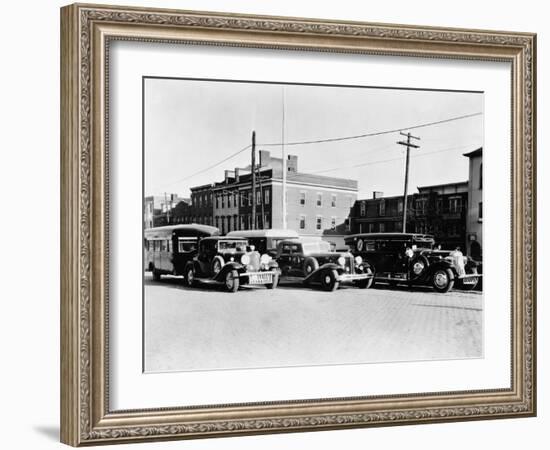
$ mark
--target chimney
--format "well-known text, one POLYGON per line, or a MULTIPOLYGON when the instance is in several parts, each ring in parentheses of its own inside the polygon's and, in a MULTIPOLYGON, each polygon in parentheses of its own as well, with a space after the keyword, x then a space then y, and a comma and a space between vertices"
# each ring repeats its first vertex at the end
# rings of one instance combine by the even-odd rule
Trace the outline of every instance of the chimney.
POLYGON ((373 199, 378 199, 383 197, 384 195, 384 193, 380 191, 373 191, 373 199))
POLYGON ((288 155, 287 167, 287 171, 290 172, 297 173, 298 171, 298 157, 295 155, 288 155))
POLYGON ((260 167, 269 167, 271 164, 271 159, 270 152, 265 150, 260 150, 259 153, 260 167))
POLYGON ((234 171, 235 177, 235 181, 238 183, 240 180, 240 168, 235 168, 234 171))
POLYGON ((224 172, 225 176, 225 184, 228 184, 230 180, 232 173, 233 172, 229 170, 225 170, 224 172))

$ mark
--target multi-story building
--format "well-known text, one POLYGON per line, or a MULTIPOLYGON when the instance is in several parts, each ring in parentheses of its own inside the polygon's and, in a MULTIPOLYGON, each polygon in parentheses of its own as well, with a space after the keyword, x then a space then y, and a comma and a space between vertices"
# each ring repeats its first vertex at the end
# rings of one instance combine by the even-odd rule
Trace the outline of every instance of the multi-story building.
POLYGON ((466 224, 466 251, 469 256, 476 260, 482 260, 482 239, 483 217, 483 176, 482 153, 482 148, 479 148, 463 155, 469 158, 469 169, 468 208, 466 224))
POLYGON ((257 228, 287 228, 296 230, 303 235, 315 235, 323 237, 339 246, 343 246, 343 235, 349 232, 348 216, 357 196, 357 181, 353 180, 302 173, 298 171, 298 156, 289 155, 286 164, 286 225, 283 216, 283 168, 282 159, 272 157, 270 152, 261 150, 259 154, 259 162, 256 168, 255 218, 252 214, 253 205, 252 196, 252 178, 251 167, 226 170, 224 180, 216 183, 191 188, 191 207, 187 212, 187 217, 180 219, 185 223, 195 222, 217 226, 223 234, 235 230, 257 228))
POLYGON ((415 194, 413 215, 414 231, 420 233, 433 234, 437 244, 449 249, 459 247, 463 250, 466 234, 466 216, 468 201, 468 181, 443 184, 422 187, 418 187, 418 194, 415 194))
MULTIPOLYGON (((446 249, 464 245, 466 230, 466 215, 468 199, 468 182, 446 184, 418 187, 418 192, 407 196, 407 215, 406 232, 426 233, 434 235, 436 242, 446 249)), ((352 233, 385 232, 402 232, 403 208, 403 196, 384 197, 382 193, 375 192, 372 199, 363 199, 356 202, 350 215, 351 229, 352 233)))
POLYGON ((170 193, 171 194, 154 195, 145 197, 143 205, 144 209, 144 228, 150 228, 165 225, 169 223, 172 223, 173 211, 177 204, 185 200, 178 196, 178 194, 170 193))

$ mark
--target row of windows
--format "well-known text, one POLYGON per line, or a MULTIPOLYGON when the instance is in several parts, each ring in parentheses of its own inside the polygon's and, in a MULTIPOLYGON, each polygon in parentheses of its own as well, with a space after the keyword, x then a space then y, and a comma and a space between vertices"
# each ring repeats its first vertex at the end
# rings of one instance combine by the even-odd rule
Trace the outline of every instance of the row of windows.
MULTIPOLYGON (((239 206, 252 206, 252 190, 244 190, 240 191, 224 192, 215 196, 215 208, 229 208, 239 206)), ((267 206, 270 202, 270 189, 257 189, 256 191, 256 204, 262 204, 262 199, 267 206), (263 200, 262 197, 262 190, 263 192, 263 200)), ((201 206, 200 198, 199 196, 198 206, 201 206)), ((203 206, 210 206, 211 202, 208 205, 204 202, 203 206)))
MULTIPOLYGON (((315 230, 321 230, 326 229, 324 222, 326 223, 326 219, 322 216, 315 216, 315 230)), ((299 228, 302 230, 306 229, 308 220, 306 215, 300 215, 299 224, 299 228)), ((337 222, 337 217, 330 217, 330 230, 336 230, 337 222)), ((349 230, 349 221, 346 220, 346 226, 348 232, 349 230)))
MULTIPOLYGON (((459 213, 463 211, 466 205, 462 197, 450 197, 444 206, 442 197, 436 200, 436 213, 459 213)), ((428 202, 428 198, 419 198, 414 201, 415 213, 419 215, 426 214, 428 202)), ((377 207, 378 216, 382 217, 386 215, 386 201, 383 199, 378 202, 377 207)), ((367 201, 362 201, 360 204, 360 217, 366 217, 367 201)), ((397 214, 403 214, 403 200, 397 200, 397 214)))
MULTIPOLYGON (((315 204, 318 208, 323 206, 323 193, 317 192, 314 198, 315 198, 315 204)), ((300 194, 299 199, 299 203, 301 206, 305 206, 306 204, 307 191, 301 191, 300 194)), ((337 205, 337 198, 336 194, 331 194, 330 202, 330 206, 332 207, 336 207, 337 205)))
MULTIPOLYGON (((385 216, 386 210, 386 203, 384 199, 382 199, 378 204, 378 215, 381 216, 385 216)), ((366 201, 362 201, 360 204, 360 214, 363 218, 366 214, 366 201)), ((402 200, 398 200, 397 205, 397 210, 398 214, 403 212, 403 202, 402 200)))

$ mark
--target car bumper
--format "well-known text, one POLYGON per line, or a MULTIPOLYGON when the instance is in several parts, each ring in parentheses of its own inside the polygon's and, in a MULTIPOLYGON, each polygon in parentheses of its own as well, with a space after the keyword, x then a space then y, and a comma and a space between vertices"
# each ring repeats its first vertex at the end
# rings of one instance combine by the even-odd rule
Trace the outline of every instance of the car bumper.
POLYGON ((240 274, 240 278, 244 278, 248 285, 260 285, 269 284, 273 283, 273 279, 277 272, 273 271, 261 271, 259 272, 248 272, 240 274))
POLYGON ((338 275, 337 280, 338 282, 343 283, 350 283, 354 282, 368 279, 373 278, 373 275, 368 273, 365 273, 361 274, 344 274, 338 275))
POLYGON ((462 284, 467 285, 472 284, 476 284, 481 276, 483 275, 479 274, 466 274, 461 276, 460 277, 459 275, 458 280, 460 280, 462 284))

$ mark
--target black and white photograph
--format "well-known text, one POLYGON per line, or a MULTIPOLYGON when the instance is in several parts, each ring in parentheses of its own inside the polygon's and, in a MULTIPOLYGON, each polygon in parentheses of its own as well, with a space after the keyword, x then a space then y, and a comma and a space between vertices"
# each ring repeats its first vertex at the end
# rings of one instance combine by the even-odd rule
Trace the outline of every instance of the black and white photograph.
POLYGON ((483 234, 483 176, 484 96, 483 91, 429 90, 410 87, 358 86, 280 83, 232 80, 143 77, 143 369, 145 373, 332 365, 484 358, 483 234))

